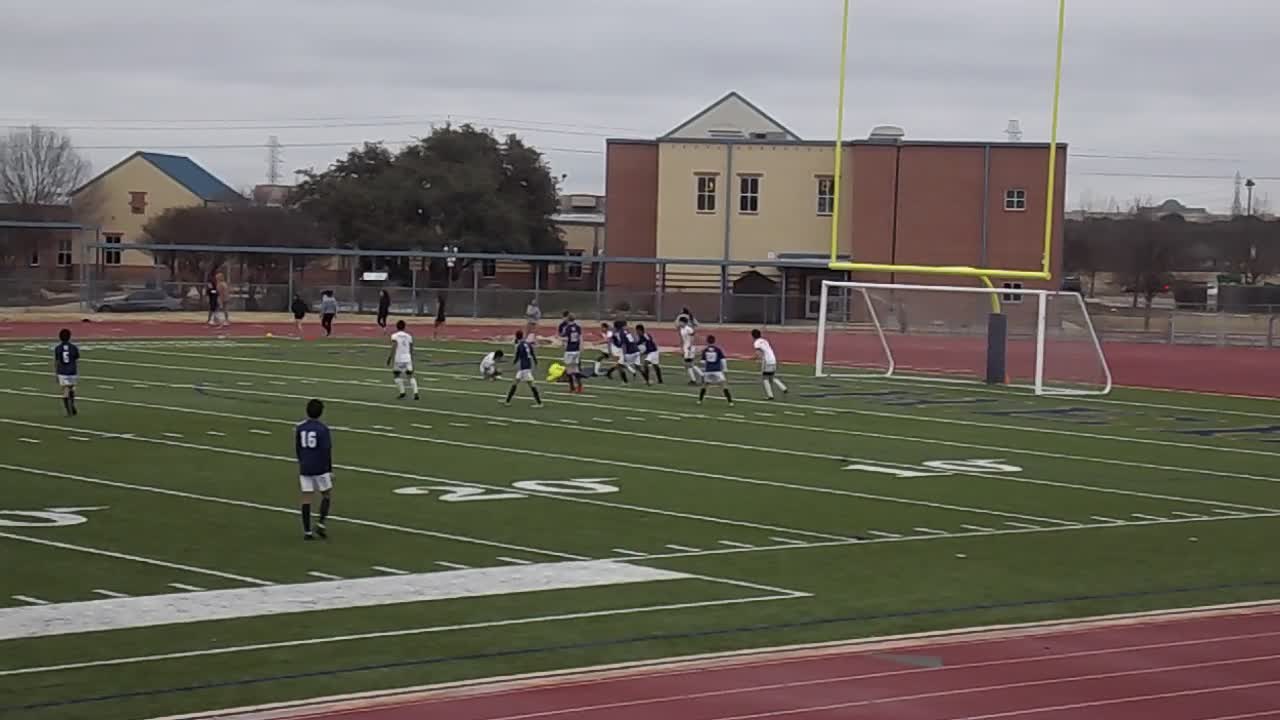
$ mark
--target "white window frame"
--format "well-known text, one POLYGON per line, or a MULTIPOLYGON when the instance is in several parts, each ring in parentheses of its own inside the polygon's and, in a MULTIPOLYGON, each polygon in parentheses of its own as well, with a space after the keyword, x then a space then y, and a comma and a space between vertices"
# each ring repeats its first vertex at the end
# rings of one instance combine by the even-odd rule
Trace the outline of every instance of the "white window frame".
MULTIPOLYGON (((1023 302, 1025 295, 1018 293, 1001 293, 1001 302, 1005 304, 1019 304, 1023 302)), ((1002 288, 1008 290, 1024 290, 1023 283, 1019 281, 1002 282, 1002 288)))
POLYGON ((73 241, 70 239, 59 239, 56 257, 56 267, 70 267, 73 263, 73 241))
POLYGON ((835 195, 834 190, 834 177, 830 176, 820 175, 816 177, 816 214, 819 216, 832 216, 834 213, 835 195))
POLYGON ((760 200, 762 184, 762 175, 758 174, 744 173, 738 175, 739 191, 739 214, 756 215, 760 213, 760 200))
POLYGON ((1025 189, 1019 188, 1006 189, 1004 209, 1008 212, 1025 212, 1027 208, 1027 193, 1025 189))
POLYGON ((700 173, 695 173, 695 211, 699 214, 713 214, 717 213, 719 175, 715 173, 700 173))
POLYGON ((492 279, 497 277, 497 261, 490 259, 480 261, 480 276, 485 279, 492 279))
MULTIPOLYGON (((118 266, 122 264, 122 250, 105 248, 102 251, 103 265, 110 266, 118 266)), ((103 241, 107 244, 123 244, 123 235, 119 233, 103 234, 103 241)))

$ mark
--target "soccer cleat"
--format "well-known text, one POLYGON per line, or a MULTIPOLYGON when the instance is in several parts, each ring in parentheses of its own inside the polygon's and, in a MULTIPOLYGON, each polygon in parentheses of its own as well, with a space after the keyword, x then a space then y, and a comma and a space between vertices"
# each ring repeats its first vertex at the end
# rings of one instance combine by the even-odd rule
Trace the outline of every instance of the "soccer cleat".
POLYGON ((328 537, 326 528, 323 524, 319 524, 316 528, 316 535, 322 539, 327 539, 328 537))
POLYGON ((406 394, 404 393, 400 393, 397 398, 397 399, 402 400, 406 397, 406 394))
POLYGON ((414 400, 416 401, 420 401, 420 396, 419 394, 415 394, 414 396, 414 400))
POLYGON ((304 534, 304 540, 307 541, 312 541, 315 539, 313 534, 309 532, 304 534))

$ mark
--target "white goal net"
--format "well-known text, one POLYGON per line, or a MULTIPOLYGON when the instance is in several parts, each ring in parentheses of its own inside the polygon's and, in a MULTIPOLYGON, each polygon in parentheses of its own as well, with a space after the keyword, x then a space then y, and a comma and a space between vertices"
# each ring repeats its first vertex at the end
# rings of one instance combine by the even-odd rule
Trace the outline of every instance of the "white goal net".
POLYGON ((876 377, 939 382, 991 382, 1034 390, 1037 395, 1100 395, 1109 393, 1112 385, 1110 370, 1082 297, 1078 293, 1040 290, 824 281, 821 292, 816 359, 817 377, 876 377))

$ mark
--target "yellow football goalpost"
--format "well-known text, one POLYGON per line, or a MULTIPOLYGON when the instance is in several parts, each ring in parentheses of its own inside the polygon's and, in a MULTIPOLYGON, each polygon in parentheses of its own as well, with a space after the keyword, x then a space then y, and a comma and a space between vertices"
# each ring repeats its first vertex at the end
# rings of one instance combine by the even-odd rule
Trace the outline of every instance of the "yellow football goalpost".
MULTIPOLYGON (((839 230, 843 160, 843 134, 850 12, 850 0, 843 0, 843 15, 840 57, 837 123, 835 144, 834 195, 836 199, 832 215, 830 269, 838 271, 894 272, 979 278, 987 287, 993 287, 990 277, 1014 279, 1045 280, 1052 279, 1051 259, 1056 191, 1059 116, 1066 13, 1066 0, 1059 0, 1055 67, 1051 116, 1046 208, 1044 222, 1042 261, 1040 270, 981 268, 966 266, 941 266, 851 262, 839 262, 839 230)), ((993 305, 999 299, 993 295, 993 305)))

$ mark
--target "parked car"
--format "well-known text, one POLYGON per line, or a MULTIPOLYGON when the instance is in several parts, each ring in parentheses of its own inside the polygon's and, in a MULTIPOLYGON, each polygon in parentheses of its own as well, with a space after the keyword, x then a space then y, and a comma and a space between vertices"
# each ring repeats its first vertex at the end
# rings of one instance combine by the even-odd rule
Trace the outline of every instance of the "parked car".
POLYGON ((181 300, 170 296, 162 290, 142 290, 119 297, 106 299, 96 307, 96 312, 137 312, 176 311, 181 309, 181 300))

